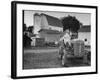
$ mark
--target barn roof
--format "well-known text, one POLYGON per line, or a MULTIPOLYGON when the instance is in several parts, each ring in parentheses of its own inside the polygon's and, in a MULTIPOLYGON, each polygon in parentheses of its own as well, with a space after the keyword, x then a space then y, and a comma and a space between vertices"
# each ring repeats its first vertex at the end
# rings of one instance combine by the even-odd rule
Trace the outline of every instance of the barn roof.
POLYGON ((42 15, 46 16, 48 23, 48 24, 52 26, 63 27, 63 26, 60 19, 57 18, 43 13, 40 15, 42 15))
POLYGON ((39 32, 43 32, 49 34, 61 34, 62 32, 56 30, 52 30, 44 29, 40 29, 39 32))
POLYGON ((79 32, 90 32, 91 30, 91 26, 89 25, 86 25, 82 26, 79 30, 79 32))

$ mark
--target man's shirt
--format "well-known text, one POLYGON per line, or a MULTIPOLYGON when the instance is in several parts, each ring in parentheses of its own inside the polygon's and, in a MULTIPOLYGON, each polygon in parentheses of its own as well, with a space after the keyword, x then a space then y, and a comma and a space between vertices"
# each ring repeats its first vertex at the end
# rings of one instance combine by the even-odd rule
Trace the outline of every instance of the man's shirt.
POLYGON ((69 34, 67 33, 65 33, 60 39, 61 43, 63 41, 65 45, 68 41, 69 45, 71 44, 70 41, 71 38, 69 34))

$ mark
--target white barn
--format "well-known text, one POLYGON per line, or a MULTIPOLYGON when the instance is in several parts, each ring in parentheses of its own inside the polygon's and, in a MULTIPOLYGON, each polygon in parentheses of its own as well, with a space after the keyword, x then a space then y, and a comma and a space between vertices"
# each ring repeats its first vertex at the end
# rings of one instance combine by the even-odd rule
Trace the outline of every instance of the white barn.
POLYGON ((46 42, 57 42, 60 38, 61 35, 63 31, 63 26, 60 19, 56 18, 57 17, 51 16, 43 13, 39 14, 38 13, 34 14, 34 33, 38 35, 40 38, 44 38, 46 42))
POLYGON ((61 21, 57 18, 43 13, 40 14, 36 13, 34 15, 34 33, 37 34, 38 34, 38 30, 39 31, 42 29, 52 30, 63 31, 63 27, 61 21))

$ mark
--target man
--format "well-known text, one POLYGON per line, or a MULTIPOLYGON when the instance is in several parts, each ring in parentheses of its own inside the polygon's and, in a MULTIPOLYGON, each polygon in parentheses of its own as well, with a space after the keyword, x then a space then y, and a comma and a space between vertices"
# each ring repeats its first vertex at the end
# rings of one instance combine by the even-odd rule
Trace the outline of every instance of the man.
POLYGON ((71 35, 69 30, 65 30, 61 38, 60 37, 60 41, 64 41, 64 45, 65 44, 68 42, 70 45, 70 39, 71 39, 70 35, 71 35))
POLYGON ((71 40, 70 42, 71 38, 71 33, 68 28, 67 30, 65 30, 59 41, 59 46, 60 44, 59 49, 59 57, 60 57, 62 61, 62 64, 64 67, 65 63, 65 58, 66 60, 65 55, 69 53, 67 52, 71 46, 71 42, 70 44, 71 40))
POLYGON ((70 35, 70 31, 68 29, 66 30, 65 30, 59 41, 59 46, 60 44, 59 49, 59 54, 61 54, 61 59, 62 57, 63 51, 62 53, 63 49, 65 49, 66 46, 69 46, 71 45, 70 41, 71 37, 70 35), (67 44, 68 45, 66 45, 66 44, 67 44))

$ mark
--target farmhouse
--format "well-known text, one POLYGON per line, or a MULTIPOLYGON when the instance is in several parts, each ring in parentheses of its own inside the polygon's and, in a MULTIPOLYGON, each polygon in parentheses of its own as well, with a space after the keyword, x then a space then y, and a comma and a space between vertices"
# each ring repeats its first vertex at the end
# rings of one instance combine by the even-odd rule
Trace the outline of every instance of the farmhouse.
POLYGON ((78 34, 78 39, 85 41, 85 45, 90 45, 91 43, 91 26, 89 25, 85 25, 79 29, 78 34))

